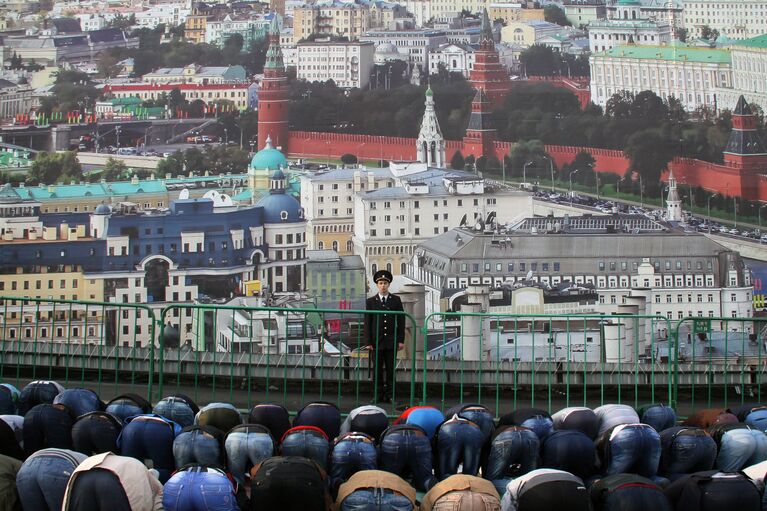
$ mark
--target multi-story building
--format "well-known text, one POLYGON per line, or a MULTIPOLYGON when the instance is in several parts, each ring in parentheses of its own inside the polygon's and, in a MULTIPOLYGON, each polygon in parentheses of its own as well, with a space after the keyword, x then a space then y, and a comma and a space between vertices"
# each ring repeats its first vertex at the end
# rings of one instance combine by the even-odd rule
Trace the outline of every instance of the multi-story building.
POLYGON ((700 36, 702 28, 706 26, 731 39, 746 39, 767 33, 767 2, 763 0, 684 0, 684 25, 693 37, 700 36))
POLYGON ((219 84, 240 82, 244 82, 247 78, 245 69, 241 65, 213 67, 191 64, 184 67, 176 68, 160 68, 142 76, 143 82, 153 84, 181 84, 181 83, 206 85, 211 84, 219 84))
POLYGON ((157 99, 168 94, 174 89, 178 89, 186 100, 190 102, 200 100, 207 104, 225 101, 232 102, 237 109, 251 109, 257 107, 257 85, 253 83, 209 84, 178 83, 162 84, 140 83, 128 83, 124 84, 106 84, 103 89, 104 94, 114 98, 137 97, 143 100, 157 99))
POLYGON ((557 34, 563 31, 565 27, 546 21, 528 21, 526 22, 516 22, 510 23, 501 29, 501 42, 508 43, 528 47, 537 43, 541 38, 557 34))
POLYGON ((370 30, 360 37, 360 41, 373 41, 377 47, 390 44, 396 48, 398 54, 410 64, 417 65, 423 70, 428 69, 428 54, 430 50, 438 48, 440 45, 448 42, 446 34, 443 30, 399 30, 395 31, 383 30, 370 30))
POLYGON ((327 42, 306 42, 297 44, 297 78, 312 82, 317 81, 322 82, 333 80, 337 86, 344 88, 358 88, 363 89, 368 86, 374 63, 374 42, 327 42))
POLYGON ((128 48, 137 48, 139 44, 139 39, 135 37, 130 37, 122 29, 108 28, 71 35, 10 36, 3 38, 3 54, 7 59, 15 53, 22 58, 23 62, 28 63, 33 61, 38 64, 48 66, 58 66, 65 63, 71 64, 96 61, 102 53, 108 49, 117 47, 128 48))
POLYGON ((644 18, 639 0, 619 0, 616 6, 615 16, 609 19, 592 21, 588 24, 589 40, 589 46, 592 53, 609 50, 615 46, 629 44, 654 45, 667 44, 671 42, 673 37, 670 23, 666 20, 644 18))
POLYGON ((575 27, 587 27, 590 22, 604 19, 607 17, 607 9, 604 0, 565 0, 563 4, 566 17, 575 27))
POLYGON ((717 108, 717 91, 723 88, 732 88, 733 74, 731 66, 731 55, 730 50, 690 47, 674 44, 669 46, 620 46, 590 56, 591 76, 591 98, 596 104, 604 106, 613 94, 622 90, 637 93, 644 90, 652 91, 664 99, 672 96, 680 100, 688 111, 701 107, 717 108))
MULTIPOLYGON (((668 22, 671 23, 672 19, 675 29, 684 28, 684 3, 680 0, 640 0, 640 18, 645 19, 668 22)), ((617 9, 622 5, 618 2, 607 4, 607 18, 615 18, 617 9)))
POLYGON ((153 29, 160 25, 164 25, 167 27, 173 27, 184 24, 187 16, 193 13, 189 2, 181 3, 167 3, 157 4, 144 11, 135 14, 136 26, 139 28, 146 28, 153 29))
POLYGON ((371 29, 386 29, 398 18, 405 17, 405 10, 400 5, 382 1, 355 0, 354 2, 342 2, 338 0, 324 0, 313 4, 305 4, 293 9, 293 19, 294 41, 299 42, 314 34, 322 36, 343 36, 351 40, 357 40, 367 31, 371 29))
POLYGON ((234 34, 239 34, 243 39, 243 48, 248 50, 253 42, 261 41, 267 38, 271 20, 274 14, 264 15, 259 15, 248 13, 241 14, 226 14, 222 19, 208 19, 206 23, 206 29, 204 42, 223 47, 229 37, 234 34))
MULTIPOLYGON (((18 85, 7 82, 5 84, 0 83, 0 118, 5 119, 12 118, 19 114, 27 114, 39 105, 41 95, 33 88, 27 85, 18 85)), ((0 82, 6 82, 2 79, 0 82)))
MULTIPOLYGON (((211 192, 204 198, 174 200, 166 209, 142 210, 132 203, 101 204, 90 213, 40 214, 40 202, 26 200, 8 185, 0 193, 0 232, 3 242, 0 246, 0 294, 12 298, 26 297, 116 302, 120 304, 145 304, 160 309, 169 302, 191 302, 201 295, 213 298, 229 298, 244 291, 244 282, 258 280, 271 292, 296 292, 305 289, 305 221, 299 203, 284 192, 285 177, 278 168, 271 177, 271 190, 253 206, 238 206, 219 194, 211 192)), ((71 332, 64 338, 53 330, 52 320, 63 326, 61 318, 36 322, 37 332, 29 336, 21 331, 22 323, 4 322, 4 338, 34 338, 42 341, 59 340, 109 344, 138 343, 144 345, 151 339, 151 319, 124 308, 105 338, 92 331, 71 332)), ((185 335, 191 331, 191 312, 178 310, 166 318, 185 335)), ((12 300, 4 304, 4 313, 18 313, 20 305, 12 300)))
POLYGON ((767 34, 737 42, 729 47, 731 54, 731 65, 732 79, 731 83, 723 84, 715 89, 719 107, 724 108, 730 105, 736 104, 741 95, 745 97, 749 103, 756 103, 764 109, 767 108, 767 84, 764 79, 767 69, 767 34))
POLYGON ((429 51, 428 59, 429 65, 429 74, 437 74, 441 65, 449 71, 463 74, 467 79, 470 75, 470 73, 474 66, 476 47, 475 45, 471 45, 452 43, 446 43, 435 49, 429 51))
POLYGON ((361 258, 356 255, 340 255, 335 251, 327 249, 323 250, 306 250, 306 292, 315 298, 317 307, 329 309, 364 309, 367 290, 367 277, 364 264, 361 258))
POLYGON ((184 25, 184 37, 189 43, 197 44, 205 42, 207 30, 207 22, 210 15, 204 12, 200 12, 196 5, 191 14, 187 15, 184 25))

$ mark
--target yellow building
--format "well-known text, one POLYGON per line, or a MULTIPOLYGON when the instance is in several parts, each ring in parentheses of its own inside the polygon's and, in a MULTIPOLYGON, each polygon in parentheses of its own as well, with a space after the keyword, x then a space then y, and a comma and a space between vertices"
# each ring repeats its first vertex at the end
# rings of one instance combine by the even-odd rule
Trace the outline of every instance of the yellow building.
POLYGON ((296 43, 314 34, 322 36, 343 36, 356 41, 366 30, 389 27, 395 18, 404 17, 406 12, 404 8, 396 4, 353 4, 335 4, 328 5, 305 5, 294 8, 293 21, 293 41, 296 43))
POLYGON ((544 13, 543 9, 530 9, 524 8, 523 4, 519 3, 495 3, 488 6, 488 13, 490 20, 495 20, 502 19, 506 25, 514 22, 523 21, 544 20, 544 13))
POLYGON ((195 44, 204 43, 206 36, 206 30, 208 15, 206 14, 198 13, 198 9, 195 9, 195 14, 188 15, 185 21, 184 32, 184 38, 189 42, 195 44))

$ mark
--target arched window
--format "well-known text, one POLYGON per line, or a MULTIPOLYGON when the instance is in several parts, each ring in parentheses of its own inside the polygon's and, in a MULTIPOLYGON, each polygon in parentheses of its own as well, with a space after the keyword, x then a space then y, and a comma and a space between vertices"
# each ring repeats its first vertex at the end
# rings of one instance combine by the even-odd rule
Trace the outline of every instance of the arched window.
POLYGON ((372 274, 374 274, 378 271, 377 264, 373 263, 371 269, 372 274))
POLYGON ((386 264, 386 267, 387 271, 392 272, 392 265, 390 262, 386 264))
POLYGON ((323 241, 319 241, 317 246, 319 250, 323 250, 324 248, 324 243, 323 241))
POLYGON ((353 250, 353 244, 352 240, 348 240, 346 244, 346 248, 347 252, 352 252, 353 250))
POLYGON ((282 220, 286 220, 288 217, 288 212, 283 210, 283 211, 280 212, 280 217, 282 220))
POLYGON ((406 263, 402 262, 401 265, 400 273, 404 275, 405 273, 406 275, 406 263))
POLYGON ((334 251, 338 251, 338 247, 339 247, 338 241, 334 240, 332 243, 332 248, 334 251))

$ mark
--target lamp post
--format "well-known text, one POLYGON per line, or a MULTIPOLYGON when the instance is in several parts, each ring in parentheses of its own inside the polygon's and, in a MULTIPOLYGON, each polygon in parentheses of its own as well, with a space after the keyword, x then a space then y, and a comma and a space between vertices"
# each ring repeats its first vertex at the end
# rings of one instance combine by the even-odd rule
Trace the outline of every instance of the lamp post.
POLYGON ((762 244, 761 224, 761 211, 767 204, 763 204, 759 206, 758 210, 758 214, 759 234, 760 238, 758 243, 762 244))
POLYGON ((366 143, 365 141, 357 146, 356 152, 358 153, 357 160, 358 164, 361 164, 362 162, 361 152, 360 149, 367 144, 366 143))
POLYGON ((116 135, 116 146, 119 150, 120 147, 119 138, 121 130, 121 126, 119 125, 115 127, 116 135))
POLYGON ((710 202, 714 197, 718 196, 718 193, 714 193, 707 198, 707 209, 708 233, 710 236, 711 232, 711 221, 710 206, 710 202))
POLYGON ((572 171, 571 171, 569 175, 569 185, 570 203, 571 208, 573 204, 573 202, 572 179, 573 175, 577 173, 580 169, 576 169, 572 171))
POLYGON ((522 187, 525 188, 526 188, 526 182, 527 184, 526 177, 526 166, 536 163, 532 161, 527 161, 523 166, 523 180, 522 187))
POLYGON ((549 161, 550 169, 551 184, 551 188, 552 194, 555 190, 554 183, 554 181, 553 162, 551 157, 547 155, 544 155, 543 158, 545 158, 549 161))
POLYGON ((734 211, 734 228, 737 229, 737 197, 733 197, 734 211))
POLYGON ((225 138, 225 145, 228 145, 228 128, 224 128, 225 138))
POLYGON ((643 182, 641 174, 638 174, 639 179, 640 183, 640 207, 644 208, 643 207, 643 182))

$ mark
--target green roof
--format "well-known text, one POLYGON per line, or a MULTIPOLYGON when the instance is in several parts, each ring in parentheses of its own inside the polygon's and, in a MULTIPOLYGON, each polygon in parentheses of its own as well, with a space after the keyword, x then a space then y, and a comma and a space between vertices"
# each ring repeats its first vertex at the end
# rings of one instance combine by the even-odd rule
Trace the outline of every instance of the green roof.
POLYGON ((757 48, 762 49, 767 49, 767 33, 759 36, 752 38, 736 42, 733 42, 734 46, 743 47, 757 48))
POLYGON ((626 58, 648 60, 658 60, 671 61, 727 64, 731 62, 731 54, 729 50, 725 49, 716 49, 696 47, 662 46, 635 46, 619 46, 598 54, 600 56, 619 58, 626 58))

